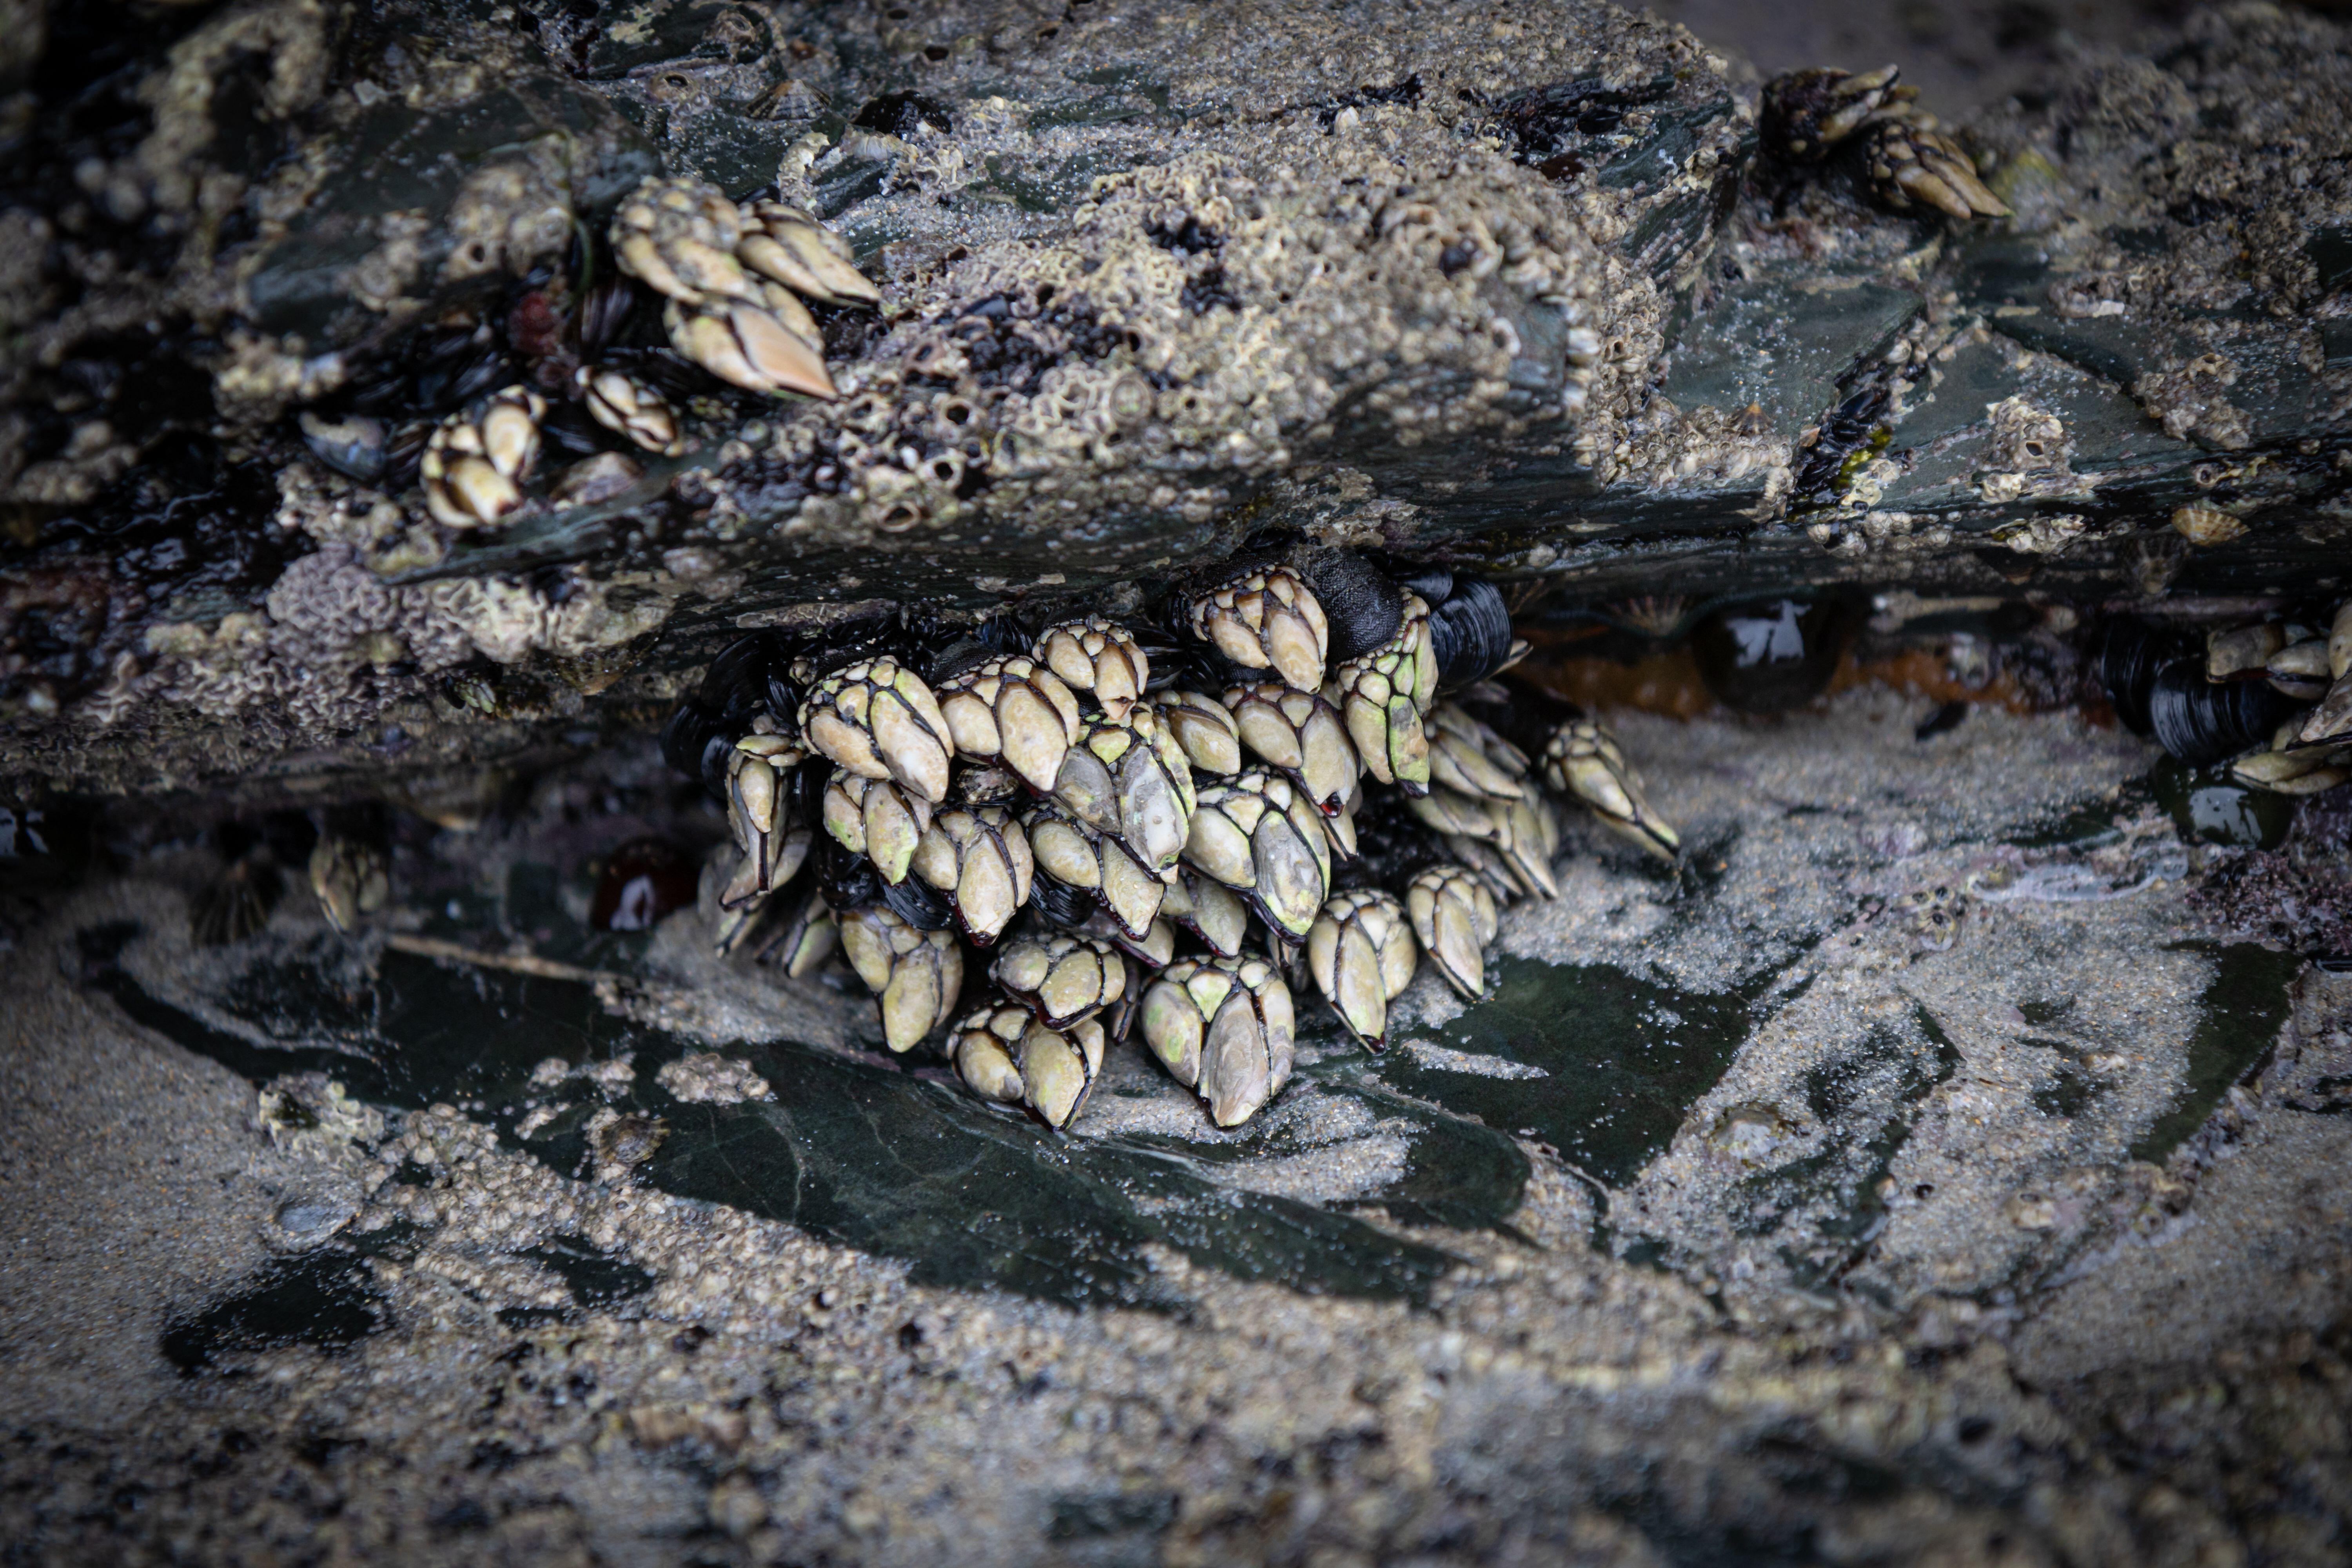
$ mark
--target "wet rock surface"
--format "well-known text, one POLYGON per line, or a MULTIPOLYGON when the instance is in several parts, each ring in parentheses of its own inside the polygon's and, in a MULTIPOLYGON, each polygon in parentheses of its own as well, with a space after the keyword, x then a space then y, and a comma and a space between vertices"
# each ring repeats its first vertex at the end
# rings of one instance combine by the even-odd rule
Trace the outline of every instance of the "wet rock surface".
POLYGON ((400 838, 394 909, 351 939, 289 897, 245 941, 190 946, 186 901, 220 870, 212 851, 152 840, 129 870, 19 905, 9 954, 9 1258, 7 1304, 7 1535, 46 1560, 367 1552, 457 1561, 1548 1561, 1917 1560, 1927 1539, 1951 1562, 2326 1561, 2340 1542, 2339 1436, 2345 982, 2214 918, 2197 889, 2249 858, 2318 849, 2333 827, 2313 805, 2279 851, 2211 846, 2179 830, 2145 782, 2156 753, 2112 728, 1989 701, 1922 739, 1940 700, 1864 684, 1792 713, 1615 719, 1693 851, 1677 873, 1595 830, 1570 833, 1559 902, 1508 915, 1488 997, 1466 1005, 1427 973, 1399 1002, 1377 1058, 1304 1001, 1300 1076, 1258 1120, 1226 1133, 1134 1046, 1115 1047, 1096 1096, 1065 1135, 957 1092, 940 1060, 884 1058, 865 997, 709 951, 706 917, 688 907, 635 931, 593 920, 598 879, 616 848, 715 841, 717 820, 644 755, 548 774, 480 829, 400 838), (169 1144, 198 1165, 157 1167, 96 1208, 54 1172, 169 1144), (120 1327, 94 1343, 70 1328, 102 1309, 120 1327))
MULTIPOLYGON (((2339 548, 2344 96, 2338 28, 2304 14, 2206 13, 2154 53, 2089 64, 1959 132, 2013 218, 1958 227, 1868 206, 1842 163, 1797 179, 1757 144, 1754 83, 1686 32, 1594 5, 1427 16, 1385 9, 911 7, 905 18, 751 4, 414 11, 389 0, 348 14, 285 0, 181 14, 150 41, 61 17, 51 47, 79 62, 18 94, 16 174, 0 199, 9 352, 0 461, 12 508, 0 551, 0 773, 21 790, 216 784, 298 792, 513 758, 635 727, 734 634, 878 598, 970 613, 1000 603, 1111 605, 1267 527, 1458 560, 1575 602, 1848 580, 1979 592, 2255 591, 2326 576, 2339 548), (554 394, 564 463, 603 438, 569 402, 601 228, 618 194, 656 167, 805 203, 883 284, 880 310, 829 310, 820 325, 840 400, 764 400, 697 382, 686 454, 555 489, 500 530, 457 533, 434 523, 404 476, 425 421, 509 381, 554 394)), ((641 300, 616 330, 619 353, 661 358, 659 312, 641 300)))

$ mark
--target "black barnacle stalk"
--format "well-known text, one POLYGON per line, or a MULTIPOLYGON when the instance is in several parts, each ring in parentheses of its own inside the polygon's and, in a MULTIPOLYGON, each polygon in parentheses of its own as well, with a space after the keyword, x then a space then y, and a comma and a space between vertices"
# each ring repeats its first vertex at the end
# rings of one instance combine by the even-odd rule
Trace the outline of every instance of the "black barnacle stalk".
POLYGON ((798 910, 779 939, 793 974, 822 961, 832 935, 878 999, 886 1044, 901 1052, 947 1023, 976 952, 1002 996, 956 1026, 949 1054, 973 1091, 1063 1127, 1082 1105, 1106 1045, 1140 1016, 1154 1051, 1225 1126, 1253 1115, 1287 1079, 1293 984, 1312 982, 1355 1036, 1374 1048, 1423 950, 1452 985, 1475 995, 1499 910, 1516 899, 1557 897, 1555 794, 1663 857, 1677 847, 1612 735, 1538 689, 1505 694, 1490 679, 1525 652, 1494 584, 1450 568, 1379 561, 1330 547, 1263 541, 1250 553, 1170 584, 1129 618, 1078 610, 958 626, 919 610, 877 614, 809 633, 756 632, 726 648, 664 731, 665 757, 727 802, 741 856, 719 901, 722 952, 742 943, 767 900, 798 910), (814 893, 785 892, 809 861, 814 893))

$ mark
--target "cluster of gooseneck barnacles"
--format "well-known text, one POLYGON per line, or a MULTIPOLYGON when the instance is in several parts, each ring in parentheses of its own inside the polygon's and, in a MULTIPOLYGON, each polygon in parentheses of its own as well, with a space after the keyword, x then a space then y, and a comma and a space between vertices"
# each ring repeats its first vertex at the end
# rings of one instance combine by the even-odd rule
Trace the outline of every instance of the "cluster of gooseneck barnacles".
MULTIPOLYGON (((675 353, 725 383, 751 392, 833 398, 836 391, 823 360, 823 333, 803 300, 841 308, 877 305, 880 291, 855 268, 846 244, 798 207, 765 198, 737 205, 714 185, 690 178, 656 177, 644 181, 619 206, 606 237, 616 277, 583 293, 566 331, 584 360, 560 388, 516 383, 471 396, 426 432, 415 471, 429 514, 446 528, 465 531, 507 523, 525 509, 541 455, 550 393, 570 395, 596 425, 646 453, 675 458, 687 447, 673 383, 682 367, 609 349, 616 325, 643 289, 660 300, 665 333, 675 353)), ((383 465, 382 433, 312 419, 304 426, 311 448, 332 466, 370 478, 383 465)))
POLYGON ((1916 89, 1898 83, 1898 68, 1893 65, 1861 74, 1823 68, 1789 72, 1766 84, 1759 129, 1765 147, 1788 164, 1817 166, 1850 148, 1859 158, 1857 172, 1863 190, 1874 199, 1901 213, 1929 206, 1957 219, 2007 216, 2011 211, 1980 180, 1969 154, 1914 102, 1916 89))
POLYGON ((887 1046, 904 1053, 949 1024, 965 991, 966 947, 986 955, 994 994, 948 1029, 946 1049, 964 1084, 1061 1128, 1081 1109, 1109 1044, 1140 1022, 1147 1047, 1223 1127, 1244 1122, 1281 1089, 1290 1074, 1296 1021, 1290 985, 1311 979, 1349 1029, 1374 1050, 1423 951, 1464 996, 1477 997, 1501 906, 1516 897, 1554 897, 1559 825, 1547 788, 1668 860, 1679 850, 1612 735, 1564 702, 1495 681, 1525 650, 1492 584, 1430 566, 1388 572, 1336 548, 1253 553, 1171 585, 1151 612, 1123 620, 1093 614, 1031 626, 1007 613, 960 632, 893 614, 801 637, 757 633, 724 651, 664 731, 665 755, 723 800, 735 844, 712 878, 721 952, 746 948, 801 976, 840 950, 877 998, 887 1046))

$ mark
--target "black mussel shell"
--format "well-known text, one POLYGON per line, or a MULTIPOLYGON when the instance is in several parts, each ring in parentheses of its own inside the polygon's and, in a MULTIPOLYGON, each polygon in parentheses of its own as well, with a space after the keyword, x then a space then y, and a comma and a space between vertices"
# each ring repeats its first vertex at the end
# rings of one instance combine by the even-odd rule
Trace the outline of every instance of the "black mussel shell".
POLYGON ((1489 582, 1466 576, 1454 576, 1450 594, 1441 602, 1428 601, 1431 605, 1430 635, 1437 666, 1439 690, 1448 691, 1473 684, 1494 673, 1507 658, 1514 640, 1509 614, 1498 590, 1489 582))
POLYGON ((726 752, 731 747, 738 731, 725 718, 690 699, 673 712, 661 733, 661 751, 665 761, 675 772, 701 783, 716 797, 724 796, 726 752))
POLYGON ((2206 679, 2201 658, 2190 655, 2174 658, 2158 670, 2147 691, 2147 713, 2155 740, 2171 755, 2192 765, 2216 762, 2263 742, 2300 706, 2261 680, 2213 683, 2206 679))
POLYGON ((2194 640, 2179 631, 2154 626, 2132 617, 2116 617, 2102 624, 2091 652, 2096 672, 2120 721, 2132 732, 2145 737, 2152 732, 2149 698, 2158 674, 2165 666, 2194 653, 2194 640))
POLYGON ((635 291, 626 279, 615 273, 608 275, 592 286, 579 302, 577 333, 583 353, 592 356, 614 341, 635 303, 635 291))
POLYGON ((1307 557, 1299 571, 1320 604, 1328 629, 1327 660, 1335 663, 1358 657, 1392 639, 1402 621, 1402 595, 1390 579, 1362 558, 1337 550, 1323 550, 1307 557))
POLYGON ((882 883, 882 900, 910 925, 923 931, 947 929, 952 922, 952 908, 946 899, 919 878, 910 874, 897 884, 882 883))
POLYGON ((337 419, 305 411, 298 417, 305 445, 317 458, 336 471, 363 483, 374 483, 385 475, 390 435, 383 420, 358 413, 337 419))
POLYGON ((949 679, 999 656, 1001 651, 977 637, 970 637, 953 643, 933 658, 925 673, 926 681, 935 689, 949 679))
POLYGON ((821 832, 816 835, 815 854, 818 889, 827 906, 838 914, 884 904, 886 886, 877 869, 866 857, 851 852, 829 835, 821 832))
POLYGON ((1039 868, 1033 871, 1030 899, 1030 904, 1047 919, 1062 926, 1073 927, 1083 924, 1093 915, 1100 900, 1093 889, 1076 888, 1060 881, 1039 868))

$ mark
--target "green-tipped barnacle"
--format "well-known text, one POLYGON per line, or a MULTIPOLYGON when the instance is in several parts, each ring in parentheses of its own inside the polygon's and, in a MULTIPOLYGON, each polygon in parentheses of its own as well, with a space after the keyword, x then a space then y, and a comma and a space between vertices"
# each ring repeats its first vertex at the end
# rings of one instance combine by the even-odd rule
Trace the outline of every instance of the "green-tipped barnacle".
POLYGON ((737 208, 740 235, 734 245, 734 255, 741 264, 805 298, 827 304, 872 306, 880 303, 880 290, 855 267, 849 247, 804 210, 778 200, 759 200, 737 208))
POLYGON ((1023 828, 1005 805, 950 806, 936 813, 916 848, 911 860, 912 871, 927 884, 949 896, 950 910, 961 930, 978 946, 991 945, 1029 898, 1034 868, 1033 850, 1023 828))
POLYGON ((1050 1028, 1065 1029, 1118 1002, 1124 992, 1128 970, 1123 956, 1108 943, 1073 935, 1030 933, 1013 936, 1002 948, 989 973, 1002 990, 1029 1008, 1050 1028))
POLYGON ((1054 671, 1027 657, 1003 654, 941 680, 935 693, 960 756, 984 763, 1002 762, 1040 794, 1052 791, 1066 754, 1080 736, 1080 708, 1069 686, 1054 671))
POLYGON ((657 391, 639 379, 615 368, 583 365, 575 374, 575 382, 588 413, 597 422, 646 451, 664 456, 677 457, 686 449, 675 411, 657 391))
POLYGON ((931 803, 893 780, 867 778, 838 770, 826 782, 822 803, 822 820, 828 834, 850 852, 867 858, 886 882, 895 885, 906 879, 919 845, 933 826, 931 803))
POLYGON ((1078 741, 1067 751, 1055 783, 1053 797, 1087 826, 1119 837, 1142 866, 1155 876, 1165 877, 1183 850, 1196 798, 1188 762, 1149 703, 1137 700, 1116 712, 1107 710, 1085 716, 1078 741))
POLYGON ((1247 937, 1250 907, 1234 890, 1188 864, 1180 866, 1177 878, 1166 887, 1160 908, 1162 915, 1200 938, 1213 952, 1223 956, 1238 956, 1247 937))
POLYGON ((1213 586, 1191 595, 1185 607, 1192 631, 1199 639, 1212 643, 1232 662, 1246 669, 1272 669, 1285 684, 1307 692, 1322 689, 1330 633, 1324 610, 1314 592, 1297 573, 1283 565, 1242 568, 1213 586))
POLYGON ((1230 776, 1243 766, 1240 731, 1234 714, 1219 700, 1197 690, 1170 690, 1153 700, 1162 723, 1175 739, 1193 769, 1216 776, 1230 776))
POLYGON ((1528 794, 1531 760, 1491 728, 1451 702, 1439 702, 1424 717, 1424 728, 1429 739, 1432 787, 1449 789, 1461 795, 1489 799, 1518 799, 1528 794))
POLYGON ((913 671, 887 657, 856 662, 822 679, 803 702, 798 714, 799 728, 807 743, 845 770, 867 778, 892 778, 925 800, 937 805, 946 799, 953 744, 951 731, 929 687, 913 671))
POLYGON ((1049 877, 1068 887, 1091 892, 1129 938, 1143 938, 1160 911, 1171 886, 1140 864, 1120 837, 1091 827, 1056 802, 1049 799, 1034 803, 1022 817, 1036 866, 1049 877))
POLYGON ((1421 714, 1434 700, 1438 668, 1430 637, 1428 605, 1416 595, 1406 595, 1400 629, 1386 642, 1333 669, 1324 694, 1340 711, 1367 771, 1381 783, 1397 784, 1410 795, 1427 790, 1431 777, 1430 746, 1421 714))
POLYGON ((355 928, 361 916, 380 911, 389 896, 389 860, 379 847, 345 835, 325 831, 320 837, 308 860, 309 882, 327 920, 337 931, 348 933, 355 928))
POLYGON ((1099 616, 1089 616, 1052 626, 1035 640, 1033 654, 1074 691, 1088 694, 1106 712, 1120 712, 1142 697, 1149 680, 1149 658, 1131 633, 1117 623, 1099 616))
POLYGON ((607 234, 619 268, 670 300, 698 306, 715 300, 757 300, 757 283, 745 274, 735 255, 743 228, 741 213, 717 185, 689 177, 648 176, 619 205, 607 234))
POLYGON ((1262 682, 1228 688, 1223 698, 1243 744, 1265 762, 1285 772, 1325 816, 1335 814, 1356 793, 1360 769, 1359 754, 1338 709, 1321 694, 1300 690, 1280 682, 1262 682))
POLYGON ((1295 1011, 1288 988, 1276 967, 1259 957, 1216 958, 1173 963, 1150 983, 1145 993, 1140 1015, 1147 1046, 1178 1080, 1199 1094, 1218 1127, 1233 1127, 1247 1120, 1279 1092, 1291 1075, 1295 1047, 1295 1011))
POLYGON ((727 756, 726 804, 729 825, 741 856, 737 871, 719 898, 722 908, 735 909, 790 881, 804 860, 812 838, 808 825, 792 822, 786 779, 806 752, 782 735, 757 732, 740 738, 727 756))

